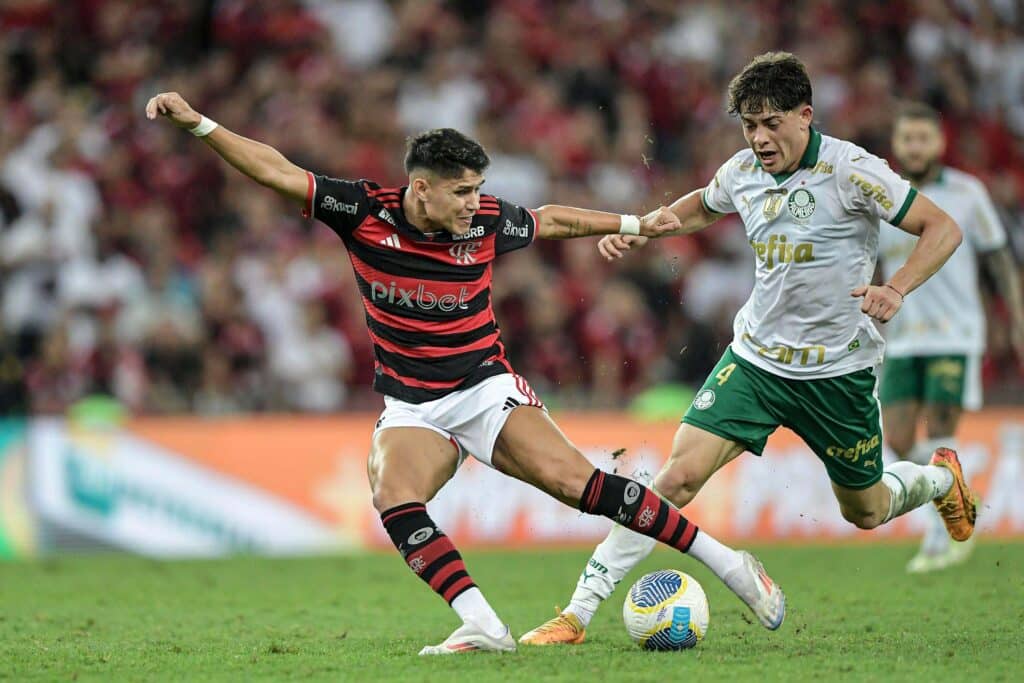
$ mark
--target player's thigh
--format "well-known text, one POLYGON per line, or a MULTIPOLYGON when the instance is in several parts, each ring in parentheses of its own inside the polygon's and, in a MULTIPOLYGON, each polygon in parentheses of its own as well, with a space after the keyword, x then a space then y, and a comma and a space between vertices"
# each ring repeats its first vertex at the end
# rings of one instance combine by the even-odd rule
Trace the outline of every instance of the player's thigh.
POLYGON ((511 411, 496 440, 492 456, 492 464, 498 471, 535 486, 569 505, 577 506, 587 483, 595 468, 569 440, 545 411, 538 407, 520 406, 511 411))
POLYGON ((689 423, 683 422, 675 434, 670 456, 654 480, 654 489, 662 496, 678 507, 686 505, 696 494, 708 479, 720 468, 747 450, 747 446, 736 441, 708 431, 689 423))
POLYGON ((876 393, 876 379, 873 370, 866 369, 836 377, 790 382, 792 407, 785 424, 802 438, 823 463, 833 484, 843 489, 862 491, 875 485, 881 478, 883 468, 880 408, 876 393))
POLYGON ((425 502, 431 500, 437 492, 454 474, 460 462, 460 453, 456 445, 436 431, 422 427, 393 427, 379 430, 374 434, 368 464, 368 473, 376 509, 382 511, 409 502, 425 502))
POLYGON ((930 439, 954 435, 961 414, 965 396, 967 375, 967 355, 947 355, 929 357, 925 365, 925 378, 923 418, 926 433, 930 439))
POLYGON ((907 458, 915 443, 917 423, 921 413, 921 404, 915 400, 903 400, 887 404, 883 402, 882 414, 883 432, 885 440, 893 451, 901 458, 907 458))
POLYGON ((886 441, 897 455, 903 458, 907 457, 916 440, 916 431, 920 405, 924 395, 924 378, 922 357, 887 357, 882 367, 879 385, 879 398, 883 408, 883 431, 886 441))

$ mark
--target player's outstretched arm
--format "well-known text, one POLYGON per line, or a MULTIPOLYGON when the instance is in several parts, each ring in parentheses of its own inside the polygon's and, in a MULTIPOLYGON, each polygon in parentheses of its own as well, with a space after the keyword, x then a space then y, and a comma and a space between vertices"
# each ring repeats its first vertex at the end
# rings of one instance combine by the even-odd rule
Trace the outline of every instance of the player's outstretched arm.
MULTIPOLYGON (((709 211, 702 200, 704 187, 691 192, 675 201, 668 209, 676 218, 678 226, 670 230, 664 230, 657 237, 687 234, 701 230, 716 222, 723 215, 709 211)), ((599 253, 608 261, 623 257, 625 252, 643 246, 647 241, 648 237, 616 234, 606 236, 600 240, 598 247, 599 253)))
POLYGON ((861 311, 883 323, 889 321, 899 310, 905 297, 929 278, 946 262, 962 241, 962 232, 953 219, 924 195, 918 194, 898 227, 911 234, 920 236, 918 241, 903 267, 898 270, 889 281, 880 286, 866 285, 857 288, 850 293, 854 297, 863 297, 861 311))
POLYGON ((260 183, 299 203, 305 202, 309 185, 306 171, 292 163, 273 147, 238 135, 204 117, 193 109, 177 92, 158 93, 146 105, 146 115, 151 121, 160 114, 177 126, 192 131, 199 131, 204 142, 235 168, 260 183), (215 126, 210 133, 198 128, 202 122, 204 127, 215 126))
POLYGON ((596 235, 625 234, 655 237, 672 231, 678 228, 679 222, 673 213, 666 207, 662 207, 642 217, 615 214, 606 212, 558 205, 546 205, 534 210, 537 217, 537 236, 546 239, 565 239, 596 235))

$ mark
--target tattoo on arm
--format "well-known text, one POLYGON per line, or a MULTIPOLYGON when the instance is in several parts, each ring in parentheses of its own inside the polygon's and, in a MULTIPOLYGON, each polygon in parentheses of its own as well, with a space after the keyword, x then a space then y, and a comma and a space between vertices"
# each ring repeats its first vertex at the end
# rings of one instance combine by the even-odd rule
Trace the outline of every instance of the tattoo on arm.
POLYGON ((584 236, 588 236, 593 234, 593 230, 591 226, 583 224, 578 221, 576 221, 569 225, 568 226, 568 236, 572 238, 584 236))

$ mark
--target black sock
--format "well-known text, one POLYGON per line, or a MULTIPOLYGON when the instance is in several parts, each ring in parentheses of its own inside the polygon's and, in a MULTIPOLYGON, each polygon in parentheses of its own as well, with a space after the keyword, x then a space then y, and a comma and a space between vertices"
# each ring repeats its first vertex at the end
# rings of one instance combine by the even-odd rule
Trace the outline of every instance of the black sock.
POLYGON ((424 503, 407 503, 390 509, 380 514, 383 524, 392 541, 412 570, 450 604, 457 596, 475 585, 467 571, 461 556, 449 538, 436 526, 427 513, 424 503))
POLYGON ((688 521, 681 513, 659 497, 650 489, 632 480, 596 469, 586 486, 579 505, 581 511, 605 516, 632 530, 660 541, 685 553, 689 550, 698 530, 697 526, 688 521))

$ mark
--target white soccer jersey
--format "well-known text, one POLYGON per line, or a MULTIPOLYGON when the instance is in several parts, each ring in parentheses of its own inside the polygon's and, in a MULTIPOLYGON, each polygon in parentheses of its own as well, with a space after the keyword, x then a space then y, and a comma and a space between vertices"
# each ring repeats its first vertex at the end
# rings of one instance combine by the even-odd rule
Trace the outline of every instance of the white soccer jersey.
POLYGON ((858 286, 869 284, 875 268, 880 219, 899 225, 917 193, 909 183, 889 168, 886 162, 851 143, 823 135, 811 128, 809 144, 795 173, 769 175, 749 148, 738 152, 720 168, 702 195, 706 208, 719 213, 739 212, 755 256, 756 280, 752 294, 735 318, 732 349, 738 356, 774 374, 799 380, 842 375, 881 363, 885 343, 868 317, 860 311, 861 301, 849 295, 858 286))
MULTIPOLYGON (((1004 247, 1007 236, 989 196, 981 182, 972 175, 950 168, 943 168, 936 180, 920 188, 921 192, 949 214, 965 234, 962 244, 936 274, 907 296, 899 312, 886 326, 887 355, 898 356, 958 354, 980 354, 985 348, 985 319, 978 283, 977 254, 1004 247)), ((904 264, 917 242, 918 238, 883 223, 881 230, 879 251, 884 275, 887 280, 904 264)))

